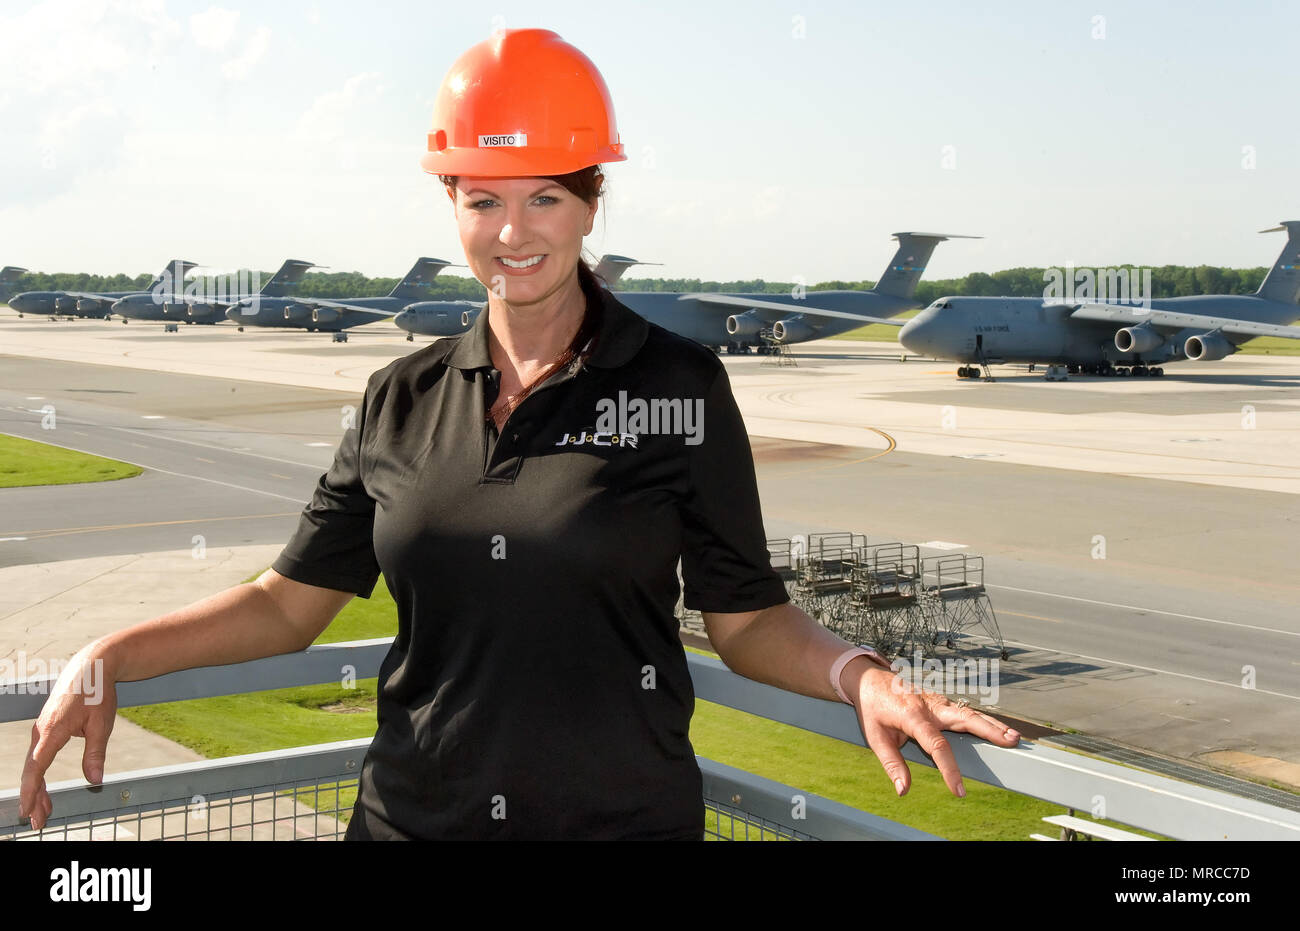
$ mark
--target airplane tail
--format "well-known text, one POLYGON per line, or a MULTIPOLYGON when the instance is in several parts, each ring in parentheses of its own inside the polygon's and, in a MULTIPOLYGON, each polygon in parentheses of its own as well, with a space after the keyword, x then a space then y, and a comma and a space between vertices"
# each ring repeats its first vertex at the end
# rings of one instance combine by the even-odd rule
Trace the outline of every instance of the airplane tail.
POLYGON ((176 292, 183 291, 185 277, 191 269, 198 267, 199 263, 192 262, 187 260, 174 259, 169 261, 160 274, 154 277, 145 290, 151 291, 157 288, 170 292, 176 292))
POLYGON ((454 264, 443 260, 421 257, 406 275, 392 290, 388 296, 416 301, 428 300, 429 295, 429 287, 441 270, 454 264))
POLYGON ((1300 221, 1282 221, 1281 225, 1261 232, 1265 233, 1283 231, 1288 232, 1288 240, 1277 261, 1267 274, 1256 294, 1262 298, 1288 304, 1300 303, 1300 221))
POLYGON ((611 254, 604 254, 601 258, 594 271, 598 278, 611 287, 620 280, 625 271, 634 265, 657 265, 662 263, 644 262, 623 256, 611 254))
POLYGON ((28 270, 24 268, 13 266, 4 266, 0 271, 0 303, 6 302, 16 291, 17 283, 28 270))
POLYGON ((286 260, 280 268, 262 287, 258 294, 270 297, 284 296, 296 285, 300 283, 309 268, 317 267, 314 263, 298 260, 286 260))
POLYGON ((886 270, 873 290, 884 295, 907 299, 914 295, 918 283, 937 244, 948 239, 957 238, 982 238, 975 236, 913 232, 901 232, 893 235, 899 241, 899 247, 886 270))

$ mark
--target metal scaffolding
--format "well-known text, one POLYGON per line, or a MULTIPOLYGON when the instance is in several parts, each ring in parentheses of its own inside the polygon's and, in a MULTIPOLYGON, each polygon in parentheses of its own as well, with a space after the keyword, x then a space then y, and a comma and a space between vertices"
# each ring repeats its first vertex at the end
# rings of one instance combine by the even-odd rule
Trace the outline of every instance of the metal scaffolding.
POLYGON ((984 586, 982 557, 961 553, 922 558, 918 545, 895 542, 869 544, 865 535, 849 532, 835 532, 766 541, 772 566, 785 580, 791 602, 838 635, 851 642, 873 646, 886 656, 920 653, 928 656, 939 643, 956 650, 962 641, 979 635, 991 642, 1004 660, 1007 654, 991 602, 984 586))

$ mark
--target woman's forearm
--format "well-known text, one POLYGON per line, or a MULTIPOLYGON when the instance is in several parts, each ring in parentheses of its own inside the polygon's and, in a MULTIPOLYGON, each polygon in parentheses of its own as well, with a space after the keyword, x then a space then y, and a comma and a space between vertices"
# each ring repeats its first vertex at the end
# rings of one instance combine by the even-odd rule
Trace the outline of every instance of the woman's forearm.
POLYGON ((277 601, 257 582, 240 584, 169 613, 104 636, 87 647, 91 657, 102 660, 108 681, 135 681, 193 667, 234 663, 304 649, 314 637, 302 624, 289 619, 277 601))
MULTIPOLYGON (((841 701, 831 684, 829 672, 836 659, 854 645, 835 635, 790 602, 763 609, 720 642, 713 642, 720 656, 729 668, 743 676, 801 694, 834 701, 841 701)), ((865 657, 857 657, 842 670, 842 682, 856 681, 864 667, 872 665, 865 657)))

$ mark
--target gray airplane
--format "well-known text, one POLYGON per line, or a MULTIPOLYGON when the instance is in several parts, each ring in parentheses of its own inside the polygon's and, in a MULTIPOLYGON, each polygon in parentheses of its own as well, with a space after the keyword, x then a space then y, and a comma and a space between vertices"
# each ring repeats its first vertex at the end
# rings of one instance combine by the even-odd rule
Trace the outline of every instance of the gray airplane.
POLYGON ((1162 363, 1178 361, 1217 361, 1237 351, 1240 344, 1260 335, 1300 339, 1300 327, 1289 326, 1300 318, 1300 221, 1287 221, 1262 233, 1287 231, 1288 243, 1254 295, 1202 295, 1150 300, 1148 306, 1030 297, 946 297, 938 299, 902 327, 898 339, 908 351, 924 356, 963 363, 956 373, 961 377, 980 377, 980 367, 998 363, 1025 363, 1064 366, 1066 372, 1105 375, 1163 375, 1162 363))
POLYGON ((27 269, 14 266, 4 266, 0 271, 0 303, 7 303, 9 298, 14 295, 16 284, 22 277, 26 273, 27 269))
MULTIPOLYGON (((127 291, 101 292, 45 291, 24 292, 13 297, 8 302, 21 316, 27 313, 54 316, 60 315, 109 319, 112 305, 121 298, 142 293, 140 288, 127 291)), ((165 282, 170 280, 171 269, 177 267, 192 268, 195 264, 180 260, 172 260, 156 278, 143 290, 148 291, 165 282)))
MULTIPOLYGON (((394 324, 407 332, 407 340, 411 342, 416 334, 442 337, 460 335, 469 330, 485 303, 480 301, 456 300, 452 301, 422 301, 409 304, 394 318, 394 324)), ((606 254, 599 260, 595 272, 607 285, 617 282, 628 268, 636 265, 660 264, 644 262, 620 255, 606 254)))
POLYGON ((337 299, 274 297, 240 301, 226 311, 227 318, 239 325, 240 332, 245 326, 293 328, 334 333, 334 342, 347 342, 346 329, 392 317, 404 308, 426 297, 430 286, 441 270, 454 264, 438 259, 422 257, 386 296, 337 299))
MULTIPOLYGON (((936 244, 951 238, 979 238, 933 233, 903 232, 894 234, 900 245, 877 285, 869 291, 843 290, 806 291, 799 297, 790 294, 645 292, 637 291, 615 291, 616 297, 646 320, 719 351, 724 345, 729 353, 770 352, 775 345, 789 345, 836 335, 871 323, 902 324, 888 318, 919 305, 912 296, 936 244)), ((393 321, 408 332, 432 335, 456 335, 437 331, 439 323, 452 324, 454 308, 442 307, 417 315, 413 307, 393 321), (444 315, 440 320, 433 314, 435 310, 444 315)), ((620 256, 606 256, 612 266, 625 268, 639 262, 620 256)), ((478 311, 462 311, 462 326, 467 329, 478 311)))
POLYGON ((185 293, 184 276, 194 263, 182 263, 187 267, 159 282, 147 292, 130 294, 111 304, 111 311, 123 318, 123 324, 131 320, 164 321, 168 331, 176 331, 178 323, 196 324, 214 324, 223 320, 228 309, 243 300, 254 297, 280 297, 290 293, 314 264, 300 260, 286 260, 275 274, 262 285, 255 295, 235 289, 233 293, 224 292, 219 287, 213 294, 185 293))

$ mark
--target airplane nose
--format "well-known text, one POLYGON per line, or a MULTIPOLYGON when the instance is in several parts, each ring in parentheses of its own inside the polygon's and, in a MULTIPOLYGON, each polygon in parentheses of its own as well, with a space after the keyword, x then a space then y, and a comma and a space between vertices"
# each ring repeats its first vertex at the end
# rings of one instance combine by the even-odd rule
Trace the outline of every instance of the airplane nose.
POLYGON ((900 343, 910 352, 920 355, 932 354, 932 345, 935 329, 934 322, 934 314, 928 308, 909 321, 900 330, 898 338, 900 343))

